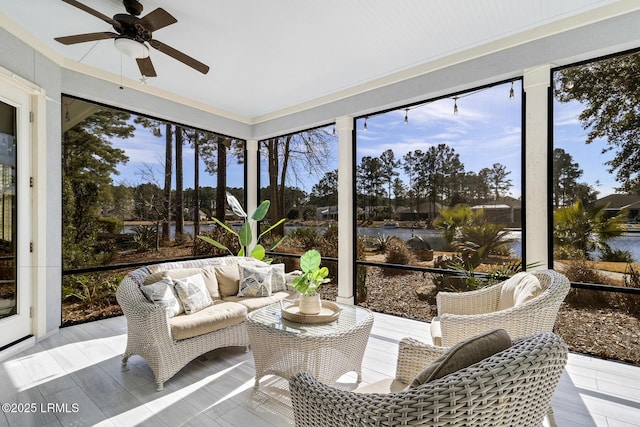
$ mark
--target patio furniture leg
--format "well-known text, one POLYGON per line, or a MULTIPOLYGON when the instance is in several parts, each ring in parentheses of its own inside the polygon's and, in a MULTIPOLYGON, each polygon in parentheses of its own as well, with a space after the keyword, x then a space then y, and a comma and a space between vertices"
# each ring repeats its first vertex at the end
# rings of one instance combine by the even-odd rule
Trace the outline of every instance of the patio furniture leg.
POLYGON ((125 355, 123 355, 121 365, 121 371, 124 372, 128 371, 127 363, 129 357, 125 355))

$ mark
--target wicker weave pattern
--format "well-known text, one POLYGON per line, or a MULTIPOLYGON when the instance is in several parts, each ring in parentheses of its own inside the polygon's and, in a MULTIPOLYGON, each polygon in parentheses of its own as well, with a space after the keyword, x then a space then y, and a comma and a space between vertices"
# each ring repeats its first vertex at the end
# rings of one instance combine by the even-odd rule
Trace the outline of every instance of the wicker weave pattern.
MULTIPOLYGON (((232 346, 248 346, 249 342, 246 330, 245 322, 203 335, 177 341, 172 338, 167 314, 165 310, 160 307, 149 302, 143 295, 139 288, 149 271, 145 266, 128 274, 123 280, 117 289, 116 296, 127 320, 127 346, 122 359, 122 365, 125 370, 129 356, 139 355, 145 359, 154 373, 157 389, 162 390, 163 384, 189 362, 201 355, 217 348, 232 346)), ((189 267, 196 267, 227 262, 216 258, 180 263, 162 264, 165 269, 189 267)))
POLYGON ((465 339, 476 335, 485 331, 500 328, 505 329, 513 339, 530 335, 539 332, 552 331, 559 308, 570 288, 570 283, 565 276, 552 270, 537 270, 532 272, 539 280, 544 290, 540 296, 518 306, 506 310, 494 311, 499 299, 502 282, 476 291, 460 293, 439 292, 436 298, 438 315, 440 319, 442 337, 441 346, 449 347, 465 339))
POLYGON ((552 333, 542 333, 519 341, 510 348, 478 363, 433 382, 403 392, 384 394, 361 394, 337 389, 317 381, 311 374, 304 372, 293 375, 290 381, 290 387, 296 426, 301 427, 387 426, 408 425, 451 426, 541 426, 552 396, 566 363, 567 349, 561 338, 552 333))
POLYGON ((259 385, 259 380, 263 375, 272 374, 288 379, 294 373, 304 371, 310 372, 321 381, 328 384, 334 383, 339 377, 348 372, 355 371, 360 379, 362 361, 374 319, 372 311, 352 306, 343 306, 338 321, 326 325, 296 324, 278 318, 279 304, 275 304, 251 313, 247 316, 247 328, 255 361, 256 375, 255 387, 259 385))

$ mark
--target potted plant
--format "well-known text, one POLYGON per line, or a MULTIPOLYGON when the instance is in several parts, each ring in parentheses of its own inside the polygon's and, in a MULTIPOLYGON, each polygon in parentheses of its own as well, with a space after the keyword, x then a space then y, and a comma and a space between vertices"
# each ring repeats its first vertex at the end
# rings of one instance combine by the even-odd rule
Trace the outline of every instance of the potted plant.
POLYGON ((327 267, 320 267, 321 259, 321 254, 316 250, 309 250, 303 254, 300 260, 300 267, 303 274, 295 278, 293 284, 294 289, 300 293, 299 306, 300 313, 305 314, 318 314, 321 309, 320 295, 317 292, 319 286, 330 281, 327 277, 329 272, 327 267))
MULTIPOLYGON (((226 195, 228 205, 235 214, 243 218, 244 222, 239 232, 235 231, 218 219, 213 216, 212 220, 228 232, 236 236, 241 249, 236 256, 249 256, 267 262, 272 260, 264 260, 266 250, 260 243, 260 239, 266 234, 284 222, 284 218, 280 220, 261 233, 258 237, 256 242, 253 241, 253 232, 251 220, 256 223, 264 219, 270 207, 270 200, 264 200, 256 209, 250 219, 246 213, 239 202, 231 193, 227 192, 226 195)), ((198 235, 197 237, 206 242, 220 249, 226 250, 232 255, 232 251, 226 246, 219 242, 207 236, 198 235)), ((278 247, 287 236, 284 236, 268 249, 273 250, 278 247)))

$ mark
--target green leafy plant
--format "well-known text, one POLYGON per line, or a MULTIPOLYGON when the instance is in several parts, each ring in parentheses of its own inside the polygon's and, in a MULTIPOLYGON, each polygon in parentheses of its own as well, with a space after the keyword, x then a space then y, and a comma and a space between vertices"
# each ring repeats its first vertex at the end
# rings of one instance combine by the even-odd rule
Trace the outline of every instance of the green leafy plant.
POLYGON ((300 259, 300 267, 304 274, 295 278, 293 285, 294 289, 304 295, 315 295, 319 286, 330 281, 331 279, 327 278, 329 271, 327 267, 320 267, 321 259, 321 254, 316 250, 310 250, 305 252, 300 259))
MULTIPOLYGON (((263 201, 255 210, 250 219, 236 198, 228 192, 226 194, 227 202, 229 206, 235 214, 243 218, 244 222, 239 232, 237 232, 215 217, 213 219, 217 224, 228 232, 237 237, 240 247, 237 256, 250 256, 259 260, 264 260, 266 249, 259 243, 261 238, 275 228, 284 222, 284 218, 280 220, 261 233, 254 244, 253 239, 253 230, 251 220, 258 222, 264 219, 270 207, 270 200, 263 201)), ((198 238, 220 249, 226 250, 232 255, 234 254, 228 247, 218 241, 203 235, 197 235, 198 238)), ((268 250, 273 250, 279 246, 287 236, 283 236, 272 245, 268 250)))

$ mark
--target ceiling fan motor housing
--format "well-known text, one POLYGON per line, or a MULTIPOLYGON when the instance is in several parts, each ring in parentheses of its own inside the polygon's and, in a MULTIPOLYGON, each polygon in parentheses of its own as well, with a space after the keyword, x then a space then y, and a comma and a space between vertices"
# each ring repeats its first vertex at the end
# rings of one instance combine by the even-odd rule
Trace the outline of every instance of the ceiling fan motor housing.
POLYGON ((135 0, 123 0, 123 4, 127 12, 132 15, 136 15, 137 16, 141 14, 143 10, 143 6, 139 1, 135 0))

